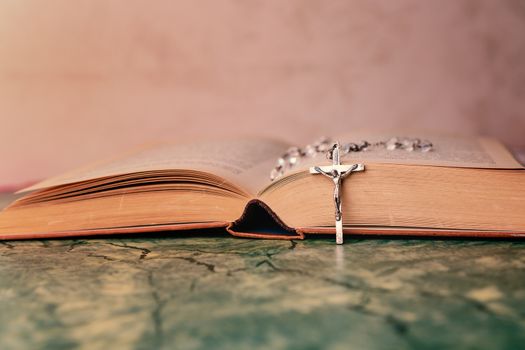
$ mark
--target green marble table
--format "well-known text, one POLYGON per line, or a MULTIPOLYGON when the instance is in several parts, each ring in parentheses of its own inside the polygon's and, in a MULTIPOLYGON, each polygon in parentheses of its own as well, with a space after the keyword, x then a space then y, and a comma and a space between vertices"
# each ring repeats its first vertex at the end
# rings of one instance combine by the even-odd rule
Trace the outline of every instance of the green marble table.
POLYGON ((0 349, 319 349, 444 349, 455 348, 478 349, 516 349, 525 347, 525 242, 508 240, 457 240, 347 239, 345 246, 335 246, 332 239, 310 239, 303 241, 269 241, 233 238, 215 230, 196 233, 175 233, 94 239, 0 242, 0 349))

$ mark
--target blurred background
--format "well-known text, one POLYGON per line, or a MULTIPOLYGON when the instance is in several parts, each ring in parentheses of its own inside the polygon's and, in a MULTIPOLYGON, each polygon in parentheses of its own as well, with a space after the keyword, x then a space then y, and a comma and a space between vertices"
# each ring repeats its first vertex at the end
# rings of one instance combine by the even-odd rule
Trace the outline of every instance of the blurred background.
POLYGON ((166 0, 150 1, 120 0, 1 0, 0 5, 0 185, 20 184, 45 177, 152 140, 184 140, 197 137, 263 134, 286 138, 294 142, 306 142, 320 135, 328 135, 355 128, 404 128, 491 135, 517 146, 525 146, 525 1, 519 0, 376 0, 372 1, 326 0, 166 0))

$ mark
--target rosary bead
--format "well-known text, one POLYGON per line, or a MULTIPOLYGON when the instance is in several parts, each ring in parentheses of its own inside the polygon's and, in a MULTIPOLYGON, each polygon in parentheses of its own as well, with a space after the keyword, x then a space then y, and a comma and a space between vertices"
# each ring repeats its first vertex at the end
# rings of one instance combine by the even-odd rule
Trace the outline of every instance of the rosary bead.
MULTIPOLYGON (((320 154, 324 153, 328 159, 332 159, 332 153, 335 144, 330 138, 322 137, 313 143, 305 146, 304 148, 294 147, 290 147, 284 155, 278 159, 276 166, 270 173, 270 178, 272 181, 282 176, 287 171, 299 164, 302 158, 312 158, 320 154)), ((386 141, 379 141, 372 143, 364 140, 359 143, 353 143, 351 142, 340 145, 339 150, 341 155, 345 155, 352 152, 356 152, 367 151, 371 148, 384 148, 390 151, 399 149, 411 152, 415 151, 428 152, 433 149, 433 144, 429 141, 416 138, 407 138, 393 137, 386 141)))

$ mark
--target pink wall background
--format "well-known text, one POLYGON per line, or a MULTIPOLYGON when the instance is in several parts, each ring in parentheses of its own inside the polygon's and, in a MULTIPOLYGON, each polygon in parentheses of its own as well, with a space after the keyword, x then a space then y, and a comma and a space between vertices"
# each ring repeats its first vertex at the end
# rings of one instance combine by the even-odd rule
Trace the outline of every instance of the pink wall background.
POLYGON ((525 2, 517 0, 406 0, 344 1, 270 0, 266 1, 214 0, 162 1, 100 0, 5 0, 0 3, 0 183, 18 183, 51 175, 146 141, 158 139, 186 139, 214 134, 229 135, 246 133, 275 135, 302 142, 322 134, 330 135, 343 129, 402 127, 494 135, 513 145, 525 145, 525 2))

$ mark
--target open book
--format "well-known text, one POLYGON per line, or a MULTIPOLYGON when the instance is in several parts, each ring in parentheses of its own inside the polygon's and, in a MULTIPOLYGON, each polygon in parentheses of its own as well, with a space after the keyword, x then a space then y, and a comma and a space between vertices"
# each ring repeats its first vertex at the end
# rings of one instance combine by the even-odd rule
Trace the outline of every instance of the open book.
MULTIPOLYGON (((293 169, 274 181, 269 178, 276 161, 291 145, 279 140, 251 138, 150 147, 44 181, 24 190, 27 194, 16 201, 0 213, 0 239, 19 239, 180 230, 224 227, 233 235, 251 237, 297 239, 308 233, 334 233, 333 181, 323 176, 309 175, 308 168, 315 165, 329 165, 331 161, 322 156, 305 159, 293 169)), ((363 234, 502 237, 509 236, 525 236, 525 171, 506 148, 495 140, 483 138, 464 138, 423 135, 434 144, 434 149, 427 153, 380 149, 351 153, 340 158, 344 164, 365 163, 366 171, 352 174, 343 181, 342 191, 344 234, 363 234)), ((362 133, 333 138, 342 142, 366 140, 375 141, 387 139, 393 135, 362 133)))

